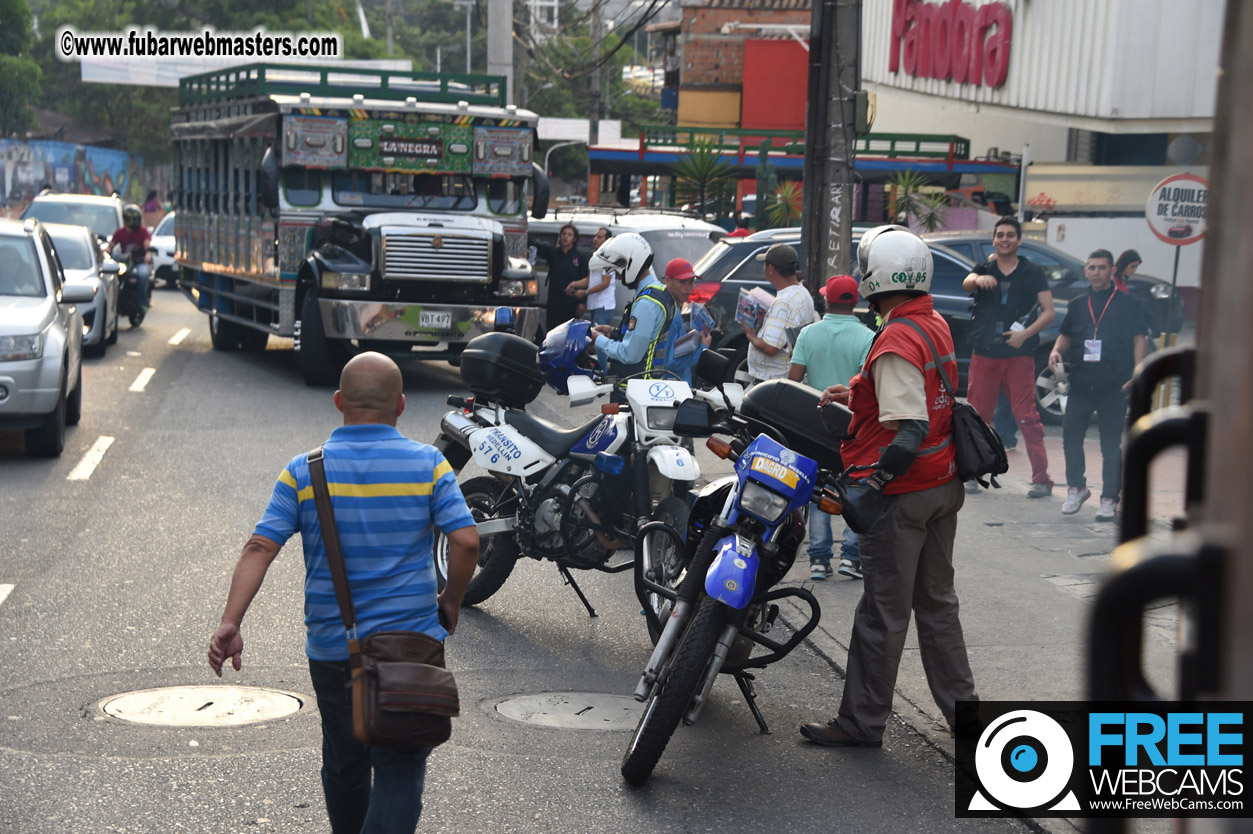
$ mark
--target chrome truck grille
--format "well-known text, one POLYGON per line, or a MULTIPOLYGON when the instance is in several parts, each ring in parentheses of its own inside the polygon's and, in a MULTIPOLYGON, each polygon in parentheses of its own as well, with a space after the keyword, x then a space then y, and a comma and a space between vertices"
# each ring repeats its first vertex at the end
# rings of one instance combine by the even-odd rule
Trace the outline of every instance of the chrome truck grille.
POLYGON ((491 241, 465 235, 425 234, 397 234, 385 235, 383 241, 384 278, 396 279, 491 282, 491 241))

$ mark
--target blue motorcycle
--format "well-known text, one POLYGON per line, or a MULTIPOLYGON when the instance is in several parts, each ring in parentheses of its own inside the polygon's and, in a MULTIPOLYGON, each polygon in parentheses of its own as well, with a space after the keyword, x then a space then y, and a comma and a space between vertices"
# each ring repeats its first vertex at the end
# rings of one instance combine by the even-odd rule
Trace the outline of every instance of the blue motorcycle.
MULTIPOLYGON (((837 513, 841 509, 834 495, 824 489, 830 475, 842 470, 837 441, 847 428, 850 413, 841 406, 818 407, 818 391, 781 379, 755 385, 745 396, 738 414, 718 414, 707 404, 695 401, 680 405, 674 426, 676 434, 709 437, 712 432, 731 438, 710 437, 706 445, 722 458, 735 460, 734 474, 708 484, 694 499, 686 531, 667 530, 658 521, 643 527, 636 538, 636 591, 641 600, 660 596, 672 602, 661 611, 669 617, 649 624, 661 633, 634 695, 647 705, 622 760, 621 771, 627 782, 638 786, 648 779, 680 722, 690 725, 697 719, 720 672, 733 676, 763 734, 770 732, 753 694, 751 669, 760 669, 785 657, 810 634, 820 618, 820 606, 806 588, 774 588, 791 568, 804 535, 806 508, 816 496, 822 510, 837 513), (674 536, 690 557, 676 591, 652 581, 642 567, 650 562, 642 551, 658 531, 674 536), (809 606, 809 619, 790 638, 775 640, 772 634, 779 612, 778 600, 798 597, 809 606)), ((653 606, 644 605, 645 617, 655 617, 653 606)))

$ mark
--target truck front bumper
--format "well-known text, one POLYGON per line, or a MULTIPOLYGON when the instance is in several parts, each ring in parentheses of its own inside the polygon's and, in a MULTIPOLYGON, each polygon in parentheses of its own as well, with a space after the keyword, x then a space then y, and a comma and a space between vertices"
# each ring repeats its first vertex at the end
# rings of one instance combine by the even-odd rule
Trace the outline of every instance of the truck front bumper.
MULTIPOLYGON (((363 342, 375 341, 408 342, 417 345, 462 345, 477 336, 494 331, 496 306, 478 306, 420 303, 385 302, 320 298, 319 303, 326 335, 330 338, 351 339, 363 342)), ((537 307, 513 307, 516 319, 515 333, 531 340, 539 333, 543 323, 544 309, 537 307)))

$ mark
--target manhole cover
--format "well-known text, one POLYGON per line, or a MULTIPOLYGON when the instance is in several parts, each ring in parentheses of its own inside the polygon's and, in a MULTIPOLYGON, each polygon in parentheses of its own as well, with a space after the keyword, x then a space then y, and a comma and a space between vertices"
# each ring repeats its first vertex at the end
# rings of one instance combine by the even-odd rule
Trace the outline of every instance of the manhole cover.
POLYGON ((630 730, 637 725, 643 706, 630 697, 600 693, 558 692, 515 696, 497 704, 496 709, 502 715, 513 720, 534 725, 567 729, 630 730))
POLYGON ((278 719, 299 712, 304 702, 297 694, 255 687, 221 685, 217 686, 179 686, 137 691, 109 697, 100 702, 101 709, 110 716, 130 722, 153 725, 188 727, 236 726, 278 719))

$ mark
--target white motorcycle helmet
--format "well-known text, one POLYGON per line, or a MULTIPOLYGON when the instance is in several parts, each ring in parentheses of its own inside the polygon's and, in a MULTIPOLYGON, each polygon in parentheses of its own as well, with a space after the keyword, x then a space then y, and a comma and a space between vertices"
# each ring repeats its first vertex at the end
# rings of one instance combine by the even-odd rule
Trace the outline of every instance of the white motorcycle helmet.
POLYGON ((639 283, 650 271, 654 256, 650 244, 639 233, 627 232, 612 237, 593 253, 589 262, 589 268, 608 270, 616 274, 626 287, 634 290, 639 283))
POLYGON ((859 289, 862 296, 868 300, 877 295, 895 292, 930 294, 933 272, 933 258, 925 242, 914 232, 901 225, 884 225, 872 229, 863 235, 858 246, 858 262, 861 275, 859 289))

